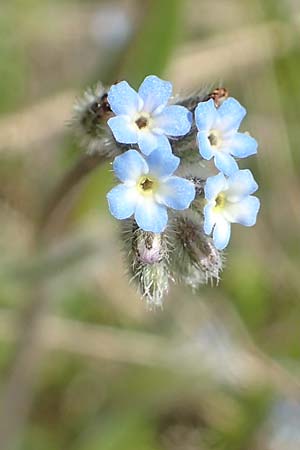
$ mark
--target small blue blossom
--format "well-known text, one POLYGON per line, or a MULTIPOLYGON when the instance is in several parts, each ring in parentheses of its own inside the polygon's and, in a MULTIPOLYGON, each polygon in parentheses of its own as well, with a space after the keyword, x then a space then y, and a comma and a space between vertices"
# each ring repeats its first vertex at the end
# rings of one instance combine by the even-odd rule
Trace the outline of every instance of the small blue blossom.
POLYGON ((118 178, 122 183, 113 188, 107 195, 110 212, 116 218, 122 220, 130 217, 133 215, 139 227, 144 230, 159 233, 163 231, 167 225, 168 219, 167 208, 171 208, 177 210, 183 210, 189 207, 195 196, 195 188, 193 183, 185 179, 172 175, 179 165, 180 159, 169 152, 162 152, 161 149, 155 149, 148 157, 144 158, 140 153, 135 150, 129 150, 123 154, 116 157, 113 163, 114 172, 118 178))
POLYGON ((247 134, 238 132, 241 123, 246 114, 246 109, 240 105, 238 101, 233 98, 229 98, 222 103, 222 105, 217 109, 212 99, 206 102, 199 103, 195 111, 195 118, 198 131, 197 139, 200 153, 203 158, 207 160, 214 158, 215 165, 220 171, 229 176, 238 169, 238 165, 233 157, 244 158, 257 153, 257 144, 256 140, 247 134))
POLYGON ((125 81, 116 84, 111 87, 108 93, 108 100, 111 108, 116 116, 109 119, 108 124, 116 140, 121 143, 130 144, 137 144, 143 154, 148 155, 156 148, 167 149, 171 150, 170 143, 168 137, 177 137, 185 135, 190 131, 192 120, 192 115, 185 107, 177 105, 167 105, 172 93, 172 84, 153 75, 146 77, 137 92, 125 81))
POLYGON ((204 208, 204 232, 209 235, 213 230, 213 237, 214 243, 217 249, 222 250, 227 246, 230 238, 231 230, 231 223, 238 223, 245 226, 253 226, 256 222, 256 218, 260 207, 260 203, 257 197, 250 195, 259 188, 253 177, 252 173, 247 170, 239 170, 235 172, 229 177, 225 177, 223 173, 208 178, 205 187, 205 198, 207 202, 204 208))

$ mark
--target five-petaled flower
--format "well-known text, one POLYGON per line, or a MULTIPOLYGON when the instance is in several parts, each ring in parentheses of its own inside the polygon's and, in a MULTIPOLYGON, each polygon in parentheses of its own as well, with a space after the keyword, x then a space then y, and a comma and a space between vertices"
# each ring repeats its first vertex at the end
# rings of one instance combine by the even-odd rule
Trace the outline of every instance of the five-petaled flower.
POLYGON ((198 130, 197 136, 199 149, 201 155, 204 159, 209 160, 214 157, 214 161, 217 168, 226 175, 230 175, 238 169, 238 165, 233 157, 242 158, 255 154, 257 151, 257 144, 256 140, 247 134, 238 132, 239 127, 246 114, 245 108, 241 106, 239 102, 233 98, 229 98, 222 103, 222 105, 217 109, 212 99, 206 102, 199 103, 195 111, 195 119, 198 130))
POLYGON ((123 154, 116 157, 113 163, 114 172, 118 178, 122 183, 113 188, 107 195, 109 207, 111 214, 118 219, 125 219, 134 215, 135 220, 140 228, 146 231, 150 231, 156 233, 162 232, 166 227, 168 220, 167 208, 171 208, 177 210, 183 210, 189 207, 195 196, 195 188, 193 183, 185 179, 172 175, 179 165, 180 159, 169 152, 165 152, 158 149, 152 152, 148 157, 144 158, 140 153, 135 150, 129 150, 123 154))
POLYGON ((172 84, 153 75, 146 76, 137 93, 125 80, 112 86, 108 93, 108 101, 111 108, 116 116, 109 119, 108 124, 116 140, 121 143, 128 144, 137 144, 142 153, 148 155, 156 148, 172 150, 170 144, 168 137, 174 138, 185 135, 190 131, 192 120, 192 115, 185 107, 178 105, 167 105, 172 93, 172 84))
POLYGON ((257 190, 258 186, 249 170, 238 170, 229 177, 225 177, 223 173, 208 178, 205 187, 205 197, 207 202, 204 208, 204 232, 209 235, 213 230, 213 240, 217 249, 221 250, 225 248, 229 242, 231 230, 231 223, 238 223, 245 226, 253 226, 256 222, 256 218, 260 205, 259 199, 251 194, 257 190))

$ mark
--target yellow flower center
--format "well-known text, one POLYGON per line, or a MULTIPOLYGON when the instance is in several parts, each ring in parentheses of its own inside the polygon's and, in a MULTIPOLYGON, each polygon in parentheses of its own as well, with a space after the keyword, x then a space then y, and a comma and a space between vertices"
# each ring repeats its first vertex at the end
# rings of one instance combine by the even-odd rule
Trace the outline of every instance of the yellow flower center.
POLYGON ((222 142, 221 136, 219 131, 214 129, 213 129, 209 131, 208 137, 209 141, 212 147, 216 148, 220 147, 220 146, 222 142))
POLYGON ((157 188, 158 184, 157 180, 152 177, 145 175, 140 178, 137 184, 138 189, 142 195, 152 195, 153 193, 157 188))
POLYGON ((215 200, 215 204, 214 209, 216 211, 220 210, 224 208, 226 204, 226 197, 224 193, 222 192, 220 193, 219 193, 215 200))

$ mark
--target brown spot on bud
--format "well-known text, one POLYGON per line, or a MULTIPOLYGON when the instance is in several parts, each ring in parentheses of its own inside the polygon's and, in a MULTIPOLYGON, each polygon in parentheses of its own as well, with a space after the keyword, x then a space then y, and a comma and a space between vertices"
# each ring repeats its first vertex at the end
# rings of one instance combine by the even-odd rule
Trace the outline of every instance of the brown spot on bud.
POLYGON ((91 105, 91 109, 95 114, 102 115, 109 112, 110 113, 112 112, 108 100, 108 94, 106 93, 104 94, 103 94, 101 98, 97 100, 91 105))
POLYGON ((113 116, 113 113, 109 104, 108 99, 108 95, 109 94, 105 93, 98 99, 94 101, 90 107, 90 110, 93 115, 93 124, 97 124, 99 122, 106 121, 111 117, 113 116))
POLYGON ((225 88, 216 88, 214 91, 209 94, 208 95, 205 100, 206 101, 210 100, 208 99, 213 99, 216 107, 218 107, 228 98, 229 94, 228 90, 225 88))

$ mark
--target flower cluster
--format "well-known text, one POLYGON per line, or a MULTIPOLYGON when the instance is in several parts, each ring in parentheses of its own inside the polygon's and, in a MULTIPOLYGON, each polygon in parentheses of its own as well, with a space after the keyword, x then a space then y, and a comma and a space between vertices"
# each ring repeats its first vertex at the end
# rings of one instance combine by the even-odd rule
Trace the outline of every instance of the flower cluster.
MULTIPOLYGON (((137 92, 125 81, 113 85, 108 92, 108 102, 112 111, 115 115, 108 120, 108 124, 117 142, 124 144, 136 144, 138 149, 145 155, 144 157, 136 150, 131 149, 116 158, 113 165, 116 176, 122 183, 111 190, 107 196, 110 212, 118 219, 125 219, 134 215, 135 221, 142 230, 157 233, 164 232, 168 222, 167 207, 176 210, 184 210, 189 208, 196 195, 195 185, 192 181, 172 175, 179 167, 180 159, 172 153, 171 142, 183 137, 189 133, 193 124, 193 114, 183 105, 169 105, 172 89, 171 83, 154 76, 147 76, 137 92)), ((248 134, 238 132, 241 123, 247 111, 233 98, 228 98, 218 107, 212 97, 207 101, 198 103, 194 113, 197 130, 197 140, 200 156, 205 160, 214 159, 214 163, 220 174, 208 178, 204 189, 206 204, 204 208, 204 230, 208 235, 212 234, 214 243, 217 249, 222 250, 227 246, 230 236, 230 223, 238 223, 247 226, 255 225, 260 200, 250 195, 258 189, 250 171, 239 171, 235 158, 243 158, 257 153, 257 141, 248 134)))
POLYGON ((128 263, 128 269, 132 277, 138 284, 140 292, 150 305, 160 305, 171 281, 185 284, 195 289, 209 280, 219 280, 223 265, 224 257, 222 250, 228 245, 232 222, 247 226, 254 226, 259 208, 259 200, 252 195, 258 188, 250 170, 239 170, 237 160, 257 153, 257 142, 247 133, 240 132, 239 127, 247 111, 233 98, 229 97, 226 88, 217 88, 211 93, 201 91, 185 98, 172 97, 172 84, 152 75, 145 78, 137 92, 125 81, 118 82, 107 90, 100 84, 94 89, 88 90, 83 98, 77 103, 73 123, 80 135, 83 144, 96 160, 112 159, 114 173, 119 182, 107 195, 109 210, 114 217, 121 220, 122 240, 128 263))

